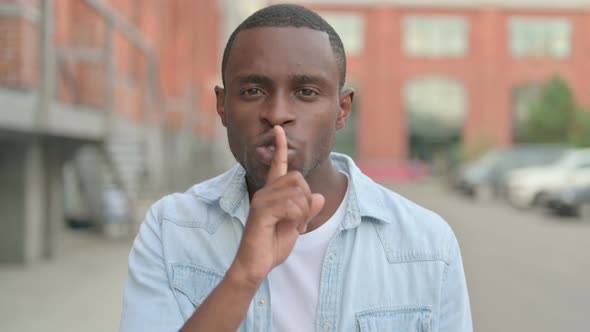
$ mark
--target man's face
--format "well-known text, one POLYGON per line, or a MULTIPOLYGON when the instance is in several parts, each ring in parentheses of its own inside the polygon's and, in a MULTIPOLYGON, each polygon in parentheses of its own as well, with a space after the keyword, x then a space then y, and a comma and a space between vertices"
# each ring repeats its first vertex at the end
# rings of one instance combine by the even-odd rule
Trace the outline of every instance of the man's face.
POLYGON ((274 152, 274 141, 273 126, 280 125, 285 129, 289 148, 289 170, 299 170, 306 178, 312 174, 324 172, 329 165, 326 161, 332 148, 336 130, 343 127, 350 111, 352 100, 352 92, 340 93, 339 82, 340 74, 326 33, 306 28, 284 27, 262 27, 241 31, 235 39, 227 64, 225 75, 226 89, 216 88, 218 113, 228 133, 229 146, 236 160, 246 169, 249 183, 257 188, 263 186, 274 152))

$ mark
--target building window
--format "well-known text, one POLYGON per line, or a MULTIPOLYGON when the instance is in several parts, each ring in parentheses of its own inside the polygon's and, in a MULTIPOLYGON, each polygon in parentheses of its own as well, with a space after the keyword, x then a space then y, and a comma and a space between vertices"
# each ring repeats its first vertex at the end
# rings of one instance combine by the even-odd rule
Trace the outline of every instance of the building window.
POLYGON ((510 20, 510 42, 511 54, 515 57, 519 58, 524 57, 536 57, 565 58, 569 57, 571 52, 571 41, 572 25, 567 19, 553 18, 529 17, 515 17, 510 20))
POLYGON ((457 16, 407 16, 403 22, 403 45, 405 53, 410 56, 425 57, 461 57, 466 55, 468 48, 468 24, 465 18, 457 16))
MULTIPOLYGON (((406 109, 410 115, 410 119, 414 118, 419 119, 436 122, 439 127, 444 127, 450 130, 460 129, 463 124, 463 120, 466 109, 466 97, 463 85, 454 80, 443 77, 427 77, 413 80, 406 85, 404 92, 404 97, 406 105, 406 109)), ((424 127, 425 135, 433 128, 424 127)))
POLYGON ((364 44, 364 35, 365 25, 364 18, 362 15, 350 13, 344 13, 322 12, 321 15, 334 29, 340 37, 343 43, 347 55, 352 56, 358 55, 363 52, 364 44))
POLYGON ((467 106, 467 95, 463 84, 455 80, 444 77, 431 76, 412 80, 406 84, 403 92, 406 113, 408 120, 409 148, 411 158, 436 163, 450 163, 455 162, 458 154, 467 106))
POLYGON ((255 12, 265 7, 266 5, 266 1, 264 0, 250 0, 248 1, 241 1, 236 3, 239 17, 240 21, 245 19, 255 12))

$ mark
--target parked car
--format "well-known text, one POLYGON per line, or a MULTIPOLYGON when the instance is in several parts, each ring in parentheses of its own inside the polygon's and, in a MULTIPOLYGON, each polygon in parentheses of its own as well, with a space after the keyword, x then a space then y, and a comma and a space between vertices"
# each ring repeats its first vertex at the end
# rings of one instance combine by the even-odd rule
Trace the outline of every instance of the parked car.
POLYGON ((546 207, 558 214, 563 215, 578 215, 581 207, 585 204, 590 204, 590 185, 585 186, 569 188, 559 191, 557 191, 549 195, 546 203, 546 207))
POLYGON ((464 193, 479 199, 485 199, 494 197, 505 192, 506 177, 509 172, 518 168, 547 164, 555 161, 565 153, 566 148, 560 145, 534 144, 523 144, 507 148, 490 151, 481 158, 460 168, 455 180, 455 187, 464 193))
POLYGON ((514 206, 524 208, 546 203, 550 196, 565 189, 579 186, 590 185, 590 149, 574 149, 569 151, 556 161, 546 166, 530 167, 514 170, 509 173, 507 180, 508 200, 514 206))

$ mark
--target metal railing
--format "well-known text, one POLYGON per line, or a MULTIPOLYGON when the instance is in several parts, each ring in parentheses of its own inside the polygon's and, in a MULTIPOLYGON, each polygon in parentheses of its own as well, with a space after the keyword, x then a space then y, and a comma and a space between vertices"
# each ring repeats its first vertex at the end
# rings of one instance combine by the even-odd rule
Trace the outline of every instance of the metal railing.
MULTIPOLYGON (((155 51, 153 47, 137 28, 136 26, 100 0, 83 0, 86 5, 96 13, 105 25, 105 34, 104 43, 97 47, 77 47, 54 45, 56 62, 60 77, 69 88, 74 91, 79 88, 75 79, 65 68, 67 63, 82 64, 101 64, 103 69, 104 85, 103 108, 105 112, 105 135, 107 140, 112 131, 115 100, 115 89, 119 75, 115 66, 115 48, 114 41, 116 33, 122 35, 131 46, 141 53, 145 61, 144 75, 145 79, 144 85, 145 89, 144 93, 143 108, 148 114, 142 114, 150 121, 157 121, 161 102, 159 91, 158 65, 155 51)), ((44 0, 45 7, 43 11, 43 16, 52 15, 51 0, 44 0)), ((53 31, 52 23, 43 25, 45 34, 53 31)), ((51 59, 52 56, 43 55, 43 59, 51 59)), ((51 18, 44 17, 44 21, 50 21, 51 18)), ((49 85, 53 82, 44 82, 49 85)), ((52 88, 46 87, 51 92, 52 88)))
POLYGON ((79 94, 83 93, 74 67, 74 72, 68 72, 68 65, 78 66, 83 65, 98 66, 101 72, 98 78, 103 78, 102 87, 103 93, 100 107, 104 113, 104 136, 102 142, 98 147, 111 174, 114 184, 124 189, 126 197, 131 203, 132 210, 134 205, 133 195, 128 192, 120 172, 113 158, 106 147, 115 134, 114 130, 116 106, 116 87, 122 77, 116 67, 116 54, 115 37, 122 36, 131 47, 132 51, 140 52, 145 64, 142 75, 143 81, 136 81, 134 88, 142 90, 144 98, 140 108, 144 122, 161 125, 160 112, 162 101, 159 90, 158 64, 156 54, 153 47, 136 26, 113 9, 100 0, 82 0, 88 9, 97 14, 105 29, 104 41, 95 46, 58 45, 53 36, 53 0, 42 0, 42 10, 40 30, 41 40, 40 56, 42 69, 41 82, 39 88, 40 98, 39 123, 42 129, 56 95, 55 90, 56 82, 61 82, 69 93, 74 95, 73 102, 79 104, 85 104, 79 94))

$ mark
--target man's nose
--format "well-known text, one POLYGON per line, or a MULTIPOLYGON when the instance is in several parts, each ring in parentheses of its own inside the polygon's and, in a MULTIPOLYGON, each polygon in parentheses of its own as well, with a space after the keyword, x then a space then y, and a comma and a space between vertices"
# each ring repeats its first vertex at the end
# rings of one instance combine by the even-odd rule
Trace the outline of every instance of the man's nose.
POLYGON ((280 125, 283 126, 292 122, 295 120, 295 115, 293 111, 292 106, 289 102, 289 98, 287 95, 277 94, 268 100, 268 102, 265 108, 261 113, 262 120, 268 123, 272 127, 276 125, 280 125))

